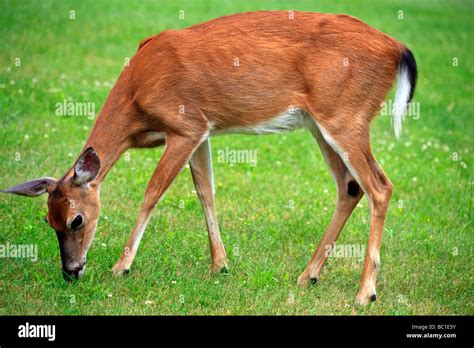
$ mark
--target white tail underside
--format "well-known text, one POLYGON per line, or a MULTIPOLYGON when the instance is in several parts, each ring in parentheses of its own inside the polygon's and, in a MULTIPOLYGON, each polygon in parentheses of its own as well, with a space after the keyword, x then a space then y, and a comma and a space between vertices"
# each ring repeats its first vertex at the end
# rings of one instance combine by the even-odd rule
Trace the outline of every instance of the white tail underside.
POLYGON ((397 79, 397 89, 396 91, 392 114, 393 114, 393 121, 394 131, 397 138, 399 138, 402 133, 402 125, 407 108, 407 104, 409 99, 411 88, 408 71, 406 67, 402 67, 398 72, 397 79))

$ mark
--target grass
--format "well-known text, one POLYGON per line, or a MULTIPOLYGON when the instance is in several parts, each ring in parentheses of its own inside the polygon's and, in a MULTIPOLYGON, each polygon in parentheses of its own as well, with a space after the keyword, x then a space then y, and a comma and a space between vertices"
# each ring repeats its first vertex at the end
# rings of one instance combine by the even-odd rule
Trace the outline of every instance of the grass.
MULTIPOLYGON (((94 122, 86 117, 56 117, 55 104, 65 99, 102 105, 127 58, 133 55, 141 38, 168 28, 181 28, 226 14, 261 9, 288 9, 351 14, 406 43, 416 55, 420 73, 415 101, 420 104, 420 118, 407 117, 401 141, 395 140, 389 117, 377 117, 372 128, 373 151, 396 187, 385 226, 382 250, 382 268, 378 282, 378 300, 367 308, 354 305, 364 260, 352 258, 330 258, 317 285, 301 289, 295 284, 328 224, 335 204, 335 187, 320 152, 308 132, 301 131, 275 136, 224 136, 212 139, 218 218, 229 258, 230 275, 211 276, 208 272, 210 258, 204 218, 193 188, 189 169, 185 168, 154 212, 129 276, 117 279, 110 275, 135 221, 147 182, 163 150, 132 150, 115 165, 101 189, 102 211, 96 239, 88 254, 88 269, 83 279, 70 285, 62 280, 58 247, 54 232, 42 221, 46 213, 46 197, 33 199, 0 195, 0 244, 36 244, 39 250, 39 260, 0 258, 0 314, 180 314, 210 314, 369 315, 474 314, 473 292, 472 167, 473 102, 472 1, 383 1, 365 0, 356 2, 345 2, 219 1, 154 2, 150 1, 44 1, 2 2, 0 14, 0 125, 0 188, 42 175, 61 177, 78 155, 94 122), (217 163, 217 150, 227 148, 257 150, 258 165, 217 163), (21 67, 15 67, 15 58, 21 57, 21 67), (75 10, 76 19, 69 19, 70 10, 75 10), (185 19, 179 19, 179 10, 184 10, 185 19)), ((364 198, 344 229, 337 243, 365 246, 368 236, 369 206, 364 198)))

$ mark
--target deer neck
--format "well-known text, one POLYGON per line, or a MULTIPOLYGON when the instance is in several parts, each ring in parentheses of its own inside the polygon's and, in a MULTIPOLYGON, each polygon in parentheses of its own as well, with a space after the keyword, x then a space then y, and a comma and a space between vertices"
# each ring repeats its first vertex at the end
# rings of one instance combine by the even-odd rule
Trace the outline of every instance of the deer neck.
MULTIPOLYGON (((133 105, 127 92, 127 84, 122 81, 127 79, 127 72, 125 69, 116 84, 110 93, 104 105, 99 114, 83 149, 81 153, 89 147, 93 147, 98 155, 101 163, 99 175, 95 181, 100 185, 112 167, 119 159, 124 152, 131 147, 130 137, 134 127, 130 123, 133 115, 129 114, 133 111, 133 105)), ((65 176, 73 175, 74 169, 73 166, 65 176)))

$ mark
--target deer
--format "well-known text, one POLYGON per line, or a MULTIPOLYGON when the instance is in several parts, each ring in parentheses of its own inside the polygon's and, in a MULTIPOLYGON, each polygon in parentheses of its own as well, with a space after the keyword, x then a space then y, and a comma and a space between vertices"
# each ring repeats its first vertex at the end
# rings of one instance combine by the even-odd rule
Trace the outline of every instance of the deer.
POLYGON ((189 164, 196 192, 202 206, 207 227, 211 258, 210 273, 228 272, 227 257, 216 218, 210 137, 223 134, 271 134, 303 128, 308 130, 318 144, 336 185, 337 201, 332 218, 307 266, 296 282, 301 286, 317 283, 328 256, 325 248, 334 244, 349 217, 362 197, 366 195, 370 210, 370 228, 360 286, 355 302, 364 305, 376 300, 376 280, 380 267, 380 252, 384 223, 394 186, 371 153, 369 127, 396 82, 396 88, 392 119, 396 138, 401 135, 404 116, 413 97, 417 76, 417 66, 412 52, 404 44, 349 15, 291 11, 257 11, 224 16, 180 30, 168 29, 141 41, 135 54, 122 71, 95 120, 88 138, 78 158, 62 178, 40 177, 6 189, 1 192, 34 197, 47 193, 47 221, 56 233, 59 244, 63 275, 69 281, 83 276, 86 264, 86 256, 96 232, 100 209, 100 187, 110 169, 127 149, 164 147, 163 153, 148 183, 136 222, 118 261, 113 268, 113 275, 123 275, 129 272, 153 210, 182 169, 189 164))

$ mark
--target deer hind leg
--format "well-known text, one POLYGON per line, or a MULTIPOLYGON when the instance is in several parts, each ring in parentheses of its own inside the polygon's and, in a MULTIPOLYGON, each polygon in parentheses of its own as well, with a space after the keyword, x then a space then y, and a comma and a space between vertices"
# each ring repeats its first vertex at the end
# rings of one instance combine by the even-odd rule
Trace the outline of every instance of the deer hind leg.
POLYGON ((384 222, 392 192, 393 186, 371 153, 369 135, 369 125, 370 119, 365 121, 354 117, 346 117, 345 127, 336 126, 327 121, 320 120, 317 124, 324 139, 340 157, 367 197, 370 205, 370 231, 362 276, 360 289, 356 299, 359 304, 366 304, 376 299, 376 282, 377 274, 380 268, 380 249, 384 222))
POLYGON ((221 239, 214 207, 214 188, 213 183, 212 160, 210 149, 210 142, 208 138, 195 151, 189 162, 193 179, 195 185, 196 191, 204 211, 210 245, 212 262, 210 269, 212 273, 219 272, 227 273, 227 258, 225 249, 221 239))
POLYGON ((308 127, 318 144, 336 183, 337 193, 337 201, 334 213, 330 223, 311 259, 305 270, 298 279, 298 285, 305 285, 310 282, 315 283, 319 279, 321 271, 341 231, 353 210, 363 195, 363 192, 354 178, 349 171, 341 158, 324 139, 316 125, 311 119, 308 127))
POLYGON ((119 260, 113 268, 113 274, 118 275, 128 273, 129 270, 137 251, 140 242, 152 211, 159 200, 188 161, 195 150, 200 144, 205 133, 200 134, 195 134, 192 136, 185 136, 172 134, 168 134, 166 140, 166 147, 162 156, 148 184, 145 194, 144 200, 137 220, 132 232, 119 260))

